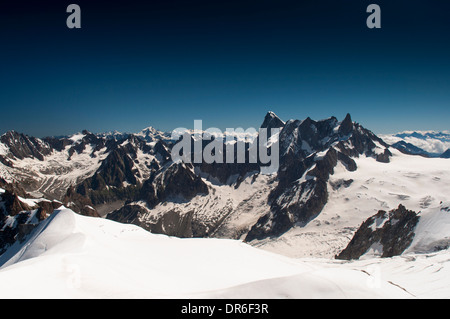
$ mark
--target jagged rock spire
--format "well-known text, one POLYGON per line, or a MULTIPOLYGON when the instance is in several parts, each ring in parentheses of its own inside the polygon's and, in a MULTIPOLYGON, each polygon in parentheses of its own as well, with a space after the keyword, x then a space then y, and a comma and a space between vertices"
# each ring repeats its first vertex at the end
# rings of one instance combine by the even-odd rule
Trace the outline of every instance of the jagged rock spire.
POLYGON ((339 134, 340 133, 343 135, 347 135, 351 133, 353 129, 353 124, 352 119, 350 114, 348 113, 345 118, 341 123, 339 130, 339 134))
POLYGON ((261 128, 271 128, 269 129, 275 128, 279 128, 284 127, 285 123, 285 122, 280 119, 274 112, 270 111, 266 114, 266 115, 263 122, 261 126, 261 128))

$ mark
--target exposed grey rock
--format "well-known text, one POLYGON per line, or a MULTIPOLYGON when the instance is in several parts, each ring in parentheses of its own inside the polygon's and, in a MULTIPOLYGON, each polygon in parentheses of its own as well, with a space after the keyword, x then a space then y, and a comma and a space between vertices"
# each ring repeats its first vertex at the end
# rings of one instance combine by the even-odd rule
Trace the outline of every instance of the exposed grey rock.
POLYGON ((200 177, 195 174, 191 164, 179 163, 173 163, 155 173, 144 183, 140 193, 140 199, 145 200, 151 209, 157 204, 171 197, 181 197, 187 201, 200 194, 208 194, 209 191, 207 186, 200 177))
POLYGON ((285 124, 276 114, 272 112, 268 112, 265 117, 263 122, 261 126, 261 128, 265 128, 269 129, 276 128, 282 128, 285 124))
POLYGON ((192 220, 193 212, 183 213, 175 211, 169 211, 159 218, 155 219, 141 218, 147 215, 149 209, 135 204, 124 205, 123 207, 108 214, 106 218, 112 220, 123 223, 133 224, 141 227, 153 233, 162 234, 184 238, 192 238, 192 220))
POLYGON ((331 182, 330 180, 330 185, 333 189, 334 190, 338 190, 342 188, 342 187, 347 188, 353 183, 353 179, 345 180, 341 179, 339 180, 331 182))
POLYGON ((348 245, 341 253, 336 256, 336 259, 342 259, 347 260, 358 259, 368 251, 372 246, 380 250, 381 257, 392 257, 402 254, 411 244, 415 235, 414 231, 420 217, 413 211, 407 210, 404 206, 400 205, 397 209, 393 210, 388 213, 380 210, 377 214, 369 218, 361 225, 348 245))

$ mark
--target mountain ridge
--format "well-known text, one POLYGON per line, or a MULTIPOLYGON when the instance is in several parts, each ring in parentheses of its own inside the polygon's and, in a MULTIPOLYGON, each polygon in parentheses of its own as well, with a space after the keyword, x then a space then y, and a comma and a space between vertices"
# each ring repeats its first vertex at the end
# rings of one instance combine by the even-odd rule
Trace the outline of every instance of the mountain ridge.
MULTIPOLYGON (((392 146, 353 120, 349 114, 341 121, 334 117, 316 121, 311 119, 283 121, 272 112, 267 112, 261 128, 280 128, 279 134, 271 136, 268 148, 279 145, 280 161, 278 171, 265 174, 263 163, 211 163, 176 164, 171 161, 171 150, 176 142, 171 140, 166 133, 162 133, 152 128, 142 130, 141 134, 116 134, 98 135, 85 130, 70 137, 37 139, 14 133, 8 135, 7 143, 0 147, 0 176, 9 183, 19 182, 32 197, 56 200, 78 213, 91 216, 102 216, 108 219, 137 225, 152 232, 181 237, 212 237, 240 239, 253 244, 276 241, 297 228, 307 229, 318 220, 333 199, 336 193, 355 186, 353 174, 361 170, 359 162, 365 165, 366 159, 389 167, 392 160, 400 157, 392 146), (9 146, 15 140, 21 142, 9 152, 9 146), (335 180, 336 172, 349 177, 335 180)), ((247 156, 254 144, 246 141, 245 148, 247 156)), ((438 200, 434 195, 422 203, 438 200)), ((399 200, 408 196, 399 195, 399 200)))

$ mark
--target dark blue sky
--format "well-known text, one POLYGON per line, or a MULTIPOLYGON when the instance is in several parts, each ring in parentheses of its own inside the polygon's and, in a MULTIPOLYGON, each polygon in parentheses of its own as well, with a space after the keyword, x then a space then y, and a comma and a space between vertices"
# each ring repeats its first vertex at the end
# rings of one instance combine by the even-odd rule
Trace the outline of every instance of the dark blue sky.
POLYGON ((450 3, 441 0, 377 1, 348 0, 336 1, 235 0, 181 1, 88 1, 84 0, 56 1, 38 1, 0 4, 1 69, 0 84, 0 133, 13 129, 33 136, 64 135, 87 129, 94 132, 114 130, 136 132, 147 126, 169 131, 177 127, 193 127, 193 119, 202 119, 205 127, 258 127, 267 111, 272 110, 283 119, 325 118, 333 115, 341 119, 349 112, 356 121, 377 133, 390 133, 405 130, 448 130, 450 115, 450 3), (71 3, 79 4, 82 11, 82 29, 71 30, 66 27, 66 7, 71 3), (369 3, 378 3, 382 11, 382 29, 366 28, 366 9, 369 3))

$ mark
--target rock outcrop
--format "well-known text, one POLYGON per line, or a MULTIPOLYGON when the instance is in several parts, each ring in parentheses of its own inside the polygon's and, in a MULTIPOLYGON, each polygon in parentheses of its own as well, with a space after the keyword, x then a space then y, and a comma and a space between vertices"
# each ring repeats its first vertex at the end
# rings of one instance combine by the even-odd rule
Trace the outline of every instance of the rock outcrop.
POLYGON ((389 212, 380 211, 375 215, 366 220, 359 228, 346 248, 341 253, 336 256, 336 259, 350 260, 357 259, 369 252, 382 257, 391 257, 401 255, 411 244, 415 235, 414 230, 419 220, 419 216, 413 211, 408 210, 401 204, 398 208, 389 212))

